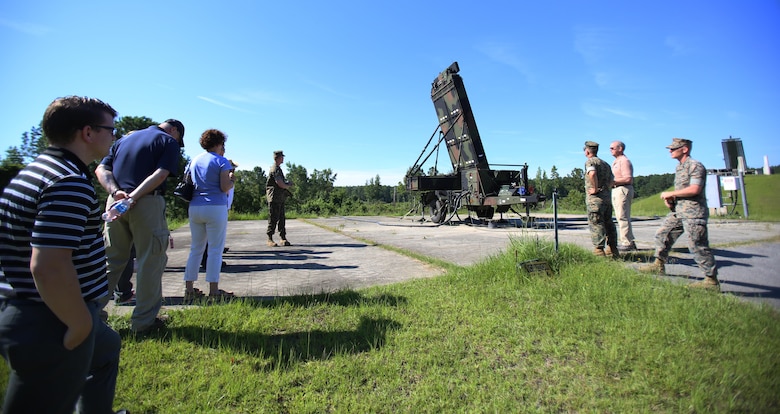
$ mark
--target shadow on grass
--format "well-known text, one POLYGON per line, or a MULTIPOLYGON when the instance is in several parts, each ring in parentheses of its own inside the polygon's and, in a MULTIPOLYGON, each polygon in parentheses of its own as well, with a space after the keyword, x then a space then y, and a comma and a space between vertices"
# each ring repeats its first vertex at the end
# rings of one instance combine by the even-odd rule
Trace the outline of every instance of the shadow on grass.
POLYGON ((171 306, 180 305, 210 306, 224 304, 229 302, 240 301, 247 305, 259 308, 273 308, 285 305, 292 305, 304 307, 328 304, 342 306, 371 306, 375 305, 396 306, 407 303, 406 297, 386 294, 381 294, 373 296, 367 296, 352 290, 344 290, 339 292, 310 295, 280 296, 257 296, 237 297, 229 299, 210 300, 206 297, 193 301, 184 301, 183 296, 171 296, 163 298, 163 304, 171 306))
MULTIPOLYGON (((254 362, 256 371, 269 371, 275 369, 286 369, 308 361, 326 360, 338 355, 364 353, 382 348, 385 344, 388 331, 400 329, 402 324, 389 319, 361 317, 360 321, 354 330, 329 331, 316 330, 270 334, 247 331, 223 331, 209 327, 189 326, 164 328, 150 333, 135 335, 126 330, 119 332, 125 338, 133 338, 137 340, 153 339, 164 342, 177 341, 187 341, 205 348, 226 349, 236 353, 243 353, 253 357, 263 359, 263 362, 254 362)), ((232 363, 237 364, 243 362, 233 358, 232 363)))

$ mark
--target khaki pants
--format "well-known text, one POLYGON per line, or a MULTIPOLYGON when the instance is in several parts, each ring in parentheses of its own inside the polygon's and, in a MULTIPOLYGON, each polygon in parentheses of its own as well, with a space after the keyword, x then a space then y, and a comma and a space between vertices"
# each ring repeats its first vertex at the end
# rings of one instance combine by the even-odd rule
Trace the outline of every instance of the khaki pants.
MULTIPOLYGON (((131 247, 135 245, 137 266, 136 281, 136 304, 131 317, 131 329, 136 331, 145 329, 152 325, 162 305, 162 276, 168 261, 167 252, 170 234, 165 217, 165 198, 161 195, 146 195, 137 200, 135 206, 113 222, 106 223, 104 234, 106 249, 108 287, 110 293, 117 286, 118 280, 125 268, 131 253, 131 247)), ((114 200, 109 195, 107 205, 112 204, 114 200)))
POLYGON ((634 190, 632 185, 620 186, 613 189, 611 193, 613 209, 617 223, 619 244, 623 246, 627 246, 635 244, 635 240, 632 229, 631 220, 631 205, 634 195, 634 190))

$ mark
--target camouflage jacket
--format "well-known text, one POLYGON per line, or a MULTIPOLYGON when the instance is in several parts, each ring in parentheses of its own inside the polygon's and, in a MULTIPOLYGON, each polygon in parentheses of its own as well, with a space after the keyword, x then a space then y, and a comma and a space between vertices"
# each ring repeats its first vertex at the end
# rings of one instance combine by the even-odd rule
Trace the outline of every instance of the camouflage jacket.
POLYGON ((614 180, 612 172, 611 166, 596 156, 588 158, 585 163, 585 186, 586 200, 593 198, 598 198, 604 200, 611 200, 611 187, 614 180), (592 186, 590 181, 587 177, 589 171, 596 171, 596 175, 598 188, 598 192, 591 196, 588 192, 592 186))
POLYGON ((676 200, 676 209, 677 217, 682 218, 707 218, 709 214, 705 193, 706 181, 706 170, 703 164, 689 157, 685 161, 679 164, 676 168, 674 190, 680 190, 688 187, 693 184, 701 185, 702 190, 698 195, 691 197, 678 197, 676 200))

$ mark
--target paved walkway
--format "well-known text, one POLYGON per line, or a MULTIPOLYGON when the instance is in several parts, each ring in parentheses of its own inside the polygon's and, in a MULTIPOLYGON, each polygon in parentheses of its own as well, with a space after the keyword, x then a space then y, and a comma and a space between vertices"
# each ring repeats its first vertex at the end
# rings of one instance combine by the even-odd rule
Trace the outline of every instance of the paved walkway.
MULTIPOLYGON (((437 225, 419 222, 417 218, 377 217, 338 217, 303 220, 287 220, 288 238, 295 245, 287 247, 266 247, 265 242, 266 221, 231 221, 228 226, 227 245, 230 249, 223 258, 229 266, 221 273, 220 287, 242 297, 264 298, 300 294, 312 294, 395 283, 417 278, 432 277, 442 274, 444 270, 380 247, 386 245, 465 266, 478 262, 505 249, 513 237, 536 237, 554 242, 555 234, 551 217, 539 216, 532 228, 523 228, 521 220, 511 218, 495 226, 461 224, 453 225, 437 225)), ((780 310, 780 223, 763 223, 711 220, 709 227, 711 241, 718 261, 723 291, 750 300, 766 302, 780 310)), ((169 260, 163 279, 165 308, 181 307, 184 288, 183 273, 189 251, 190 235, 188 226, 173 231, 174 248, 168 250, 169 260)), ((587 221, 581 216, 566 216, 558 220, 558 239, 560 243, 574 243, 591 250, 587 221)), ((666 269, 675 279, 699 278, 700 274, 687 250, 684 235, 675 247, 674 260, 666 269)), ((634 220, 634 231, 639 249, 651 249, 653 236, 660 223, 660 218, 634 220)), ((132 307, 114 307, 111 301, 107 310, 116 313, 130 312, 132 307)), ((196 286, 207 292, 205 273, 201 272, 196 286)))

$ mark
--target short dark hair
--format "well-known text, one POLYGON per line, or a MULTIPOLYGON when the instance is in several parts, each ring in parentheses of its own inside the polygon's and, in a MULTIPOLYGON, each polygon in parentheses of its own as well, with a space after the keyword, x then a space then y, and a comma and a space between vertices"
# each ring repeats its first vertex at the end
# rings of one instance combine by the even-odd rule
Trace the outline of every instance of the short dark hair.
POLYGON ((118 113, 109 105, 98 99, 86 97, 72 96, 56 98, 46 109, 42 121, 42 129, 49 142, 58 145, 65 145, 71 143, 74 137, 73 133, 87 125, 103 124, 106 113, 114 119, 118 113))
POLYGON ((185 132, 184 124, 180 121, 175 119, 167 119, 164 123, 170 124, 176 128, 182 140, 183 140, 185 132))

